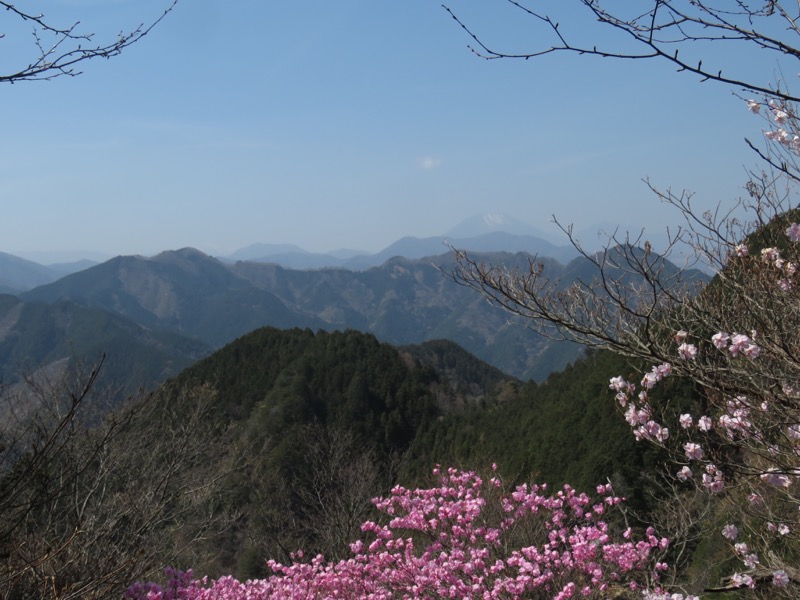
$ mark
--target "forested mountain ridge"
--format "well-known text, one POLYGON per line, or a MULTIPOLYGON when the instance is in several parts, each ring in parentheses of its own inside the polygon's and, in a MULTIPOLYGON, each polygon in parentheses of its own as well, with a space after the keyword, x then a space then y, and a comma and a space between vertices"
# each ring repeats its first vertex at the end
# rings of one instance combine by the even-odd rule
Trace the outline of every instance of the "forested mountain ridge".
MULTIPOLYGON (((653 462, 652 449, 636 443, 624 421, 616 412, 607 379, 628 366, 624 359, 606 354, 591 354, 574 367, 538 385, 508 378, 449 342, 430 342, 418 347, 395 348, 357 331, 333 332, 263 328, 237 339, 164 384, 157 400, 177 415, 191 412, 197 389, 215 397, 208 418, 220 424, 210 429, 235 434, 227 443, 246 456, 242 469, 228 481, 229 509, 240 515, 231 531, 206 543, 195 562, 210 574, 232 573, 242 578, 265 575, 264 558, 288 559, 288 551, 299 547, 331 557, 348 555, 347 544, 358 537, 358 524, 371 514, 370 498, 400 481, 406 486, 426 481, 435 463, 480 467, 496 461, 507 482, 533 480, 557 484, 567 479, 585 487, 602 483, 609 474, 635 508, 647 510, 642 474, 653 462)), ((230 464, 230 457, 219 456, 220 465, 230 464)))
MULTIPOLYGON (((346 553, 351 534, 357 533, 358 520, 371 510, 370 498, 395 482, 401 471, 410 474, 413 470, 403 457, 414 440, 438 420, 469 406, 493 403, 496 391, 514 380, 470 357, 451 343, 420 349, 398 349, 377 340, 374 336, 354 331, 336 332, 263 328, 237 339, 167 382, 159 392, 159 404, 170 405, 175 414, 190 413, 196 389, 207 390, 215 398, 208 418, 227 426, 216 429, 237 432, 229 447, 243 450, 246 467, 228 483, 233 511, 242 515, 230 535, 210 542, 206 559, 215 563, 220 573, 234 571, 248 575, 262 574, 265 556, 287 558, 286 550, 300 547, 333 555, 346 553), (413 357, 418 353, 439 356, 439 362, 453 366, 447 373, 413 357), (324 506, 317 504, 320 494, 328 500, 324 506), (354 507, 344 515, 343 503, 354 507)), ((422 472, 427 472, 431 466, 426 459, 422 472)))

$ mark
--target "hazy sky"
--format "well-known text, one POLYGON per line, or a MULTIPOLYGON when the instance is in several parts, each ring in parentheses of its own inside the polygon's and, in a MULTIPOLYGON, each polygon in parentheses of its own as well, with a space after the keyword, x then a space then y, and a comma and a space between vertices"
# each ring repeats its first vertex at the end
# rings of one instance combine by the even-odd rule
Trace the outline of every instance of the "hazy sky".
MULTIPOLYGON (((173 13, 145 39, 116 59, 85 63, 81 77, 8 85, 1 88, 0 183, 3 210, 1 251, 24 255, 37 251, 91 250, 109 254, 151 254, 164 249, 193 246, 216 255, 254 243, 293 243, 315 252, 351 247, 375 252, 403 235, 441 235, 467 217, 486 212, 502 212, 548 231, 550 214, 582 227, 601 222, 660 229, 679 218, 676 212, 660 204, 641 181, 695 191, 699 207, 730 202, 739 195, 755 158, 742 139, 760 139, 762 125, 726 87, 678 74, 664 63, 620 62, 561 54, 533 61, 484 61, 469 52, 467 36, 435 0, 181 0, 173 13)), ((168 0, 52 0, 36 3, 51 20, 65 25, 78 20, 99 39, 156 16, 168 0)), ((452 0, 448 5, 498 49, 520 50, 546 41, 546 32, 503 0, 452 0)), ((34 56, 29 30, 0 13, 0 67, 5 73, 34 56)), ((593 24, 585 22, 577 2, 551 1, 577 36, 597 36, 593 24)), ((756 69, 744 55, 733 58, 740 67, 756 69)))

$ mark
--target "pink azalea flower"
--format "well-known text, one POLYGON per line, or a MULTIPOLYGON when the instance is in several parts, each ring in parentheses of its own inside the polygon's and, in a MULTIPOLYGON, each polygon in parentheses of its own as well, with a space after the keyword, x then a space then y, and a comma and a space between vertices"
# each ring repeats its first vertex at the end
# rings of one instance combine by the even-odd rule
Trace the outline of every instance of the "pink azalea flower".
POLYGON ((754 587, 755 583, 751 576, 735 573, 731 578, 731 579, 735 586, 740 587, 754 587))
POLYGON ((760 352, 760 348, 752 342, 752 340, 747 335, 735 333, 731 338, 728 350, 733 357, 737 357, 740 353, 749 358, 755 358, 759 356, 760 352))
POLYGON ((778 570, 773 573, 773 585, 779 587, 783 587, 788 585, 790 580, 787 574, 784 570, 778 570))
POLYGON ((769 247, 761 250, 761 258, 764 263, 773 263, 780 258, 780 254, 778 249, 774 247, 769 247))
POLYGON ((697 355, 697 349, 695 345, 687 343, 683 343, 678 347, 678 352, 682 359, 686 359, 695 360, 697 355))
POLYGON ((720 332, 711 337, 712 342, 717 349, 724 350, 727 346, 730 339, 729 333, 720 332))
POLYGON ((630 385, 622 376, 611 377, 609 387, 613 390, 619 392, 626 392, 630 389, 630 385))
POLYGON ((744 563, 748 568, 753 569, 760 563, 758 556, 752 553, 744 556, 742 559, 744 563))
POLYGON ((738 529, 735 525, 731 524, 726 524, 722 529, 722 536, 731 541, 735 540, 738 535, 738 529))
POLYGON ((684 448, 686 456, 689 460, 700 460, 704 457, 704 452, 701 446, 696 443, 689 442, 684 444, 684 448))
POLYGON ((669 376, 672 368, 670 362, 665 362, 655 367, 654 366, 655 371, 663 378, 669 376))
POLYGON ((791 484, 791 480, 788 475, 777 472, 773 470, 767 472, 760 475, 761 480, 773 486, 788 488, 791 484))
POLYGON ((702 431, 706 432, 711 430, 713 423, 710 417, 706 416, 703 416, 698 419, 698 428, 702 431))

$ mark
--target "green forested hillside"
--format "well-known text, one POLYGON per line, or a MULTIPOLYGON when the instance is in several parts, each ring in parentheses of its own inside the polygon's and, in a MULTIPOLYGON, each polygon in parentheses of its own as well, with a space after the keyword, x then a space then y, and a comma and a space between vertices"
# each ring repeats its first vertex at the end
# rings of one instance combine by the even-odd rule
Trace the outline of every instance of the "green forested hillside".
POLYGON ((246 422, 261 433, 285 437, 293 426, 311 423, 352 430, 360 438, 385 450, 403 448, 409 443, 412 433, 423 424, 431 421, 438 412, 432 386, 438 380, 434 369, 407 363, 395 348, 379 342, 372 336, 355 332, 313 332, 309 330, 281 330, 263 328, 240 338, 184 372, 169 386, 181 386, 188 382, 210 384, 218 393, 217 406, 222 416, 246 422))
MULTIPOLYGON (((424 463, 433 459, 444 464, 458 464, 476 467, 496 462, 504 474, 514 480, 533 479, 551 484, 569 483, 579 488, 590 488, 610 478, 618 489, 628 495, 638 508, 646 508, 647 503, 642 476, 645 472, 653 473, 655 465, 664 460, 650 445, 637 443, 608 389, 609 377, 637 371, 628 360, 608 352, 592 352, 561 372, 552 374, 543 384, 529 383, 509 388, 485 409, 476 407, 437 421, 436 425, 417 438, 408 454, 411 463, 424 463)), ((667 387, 675 399, 693 397, 693 390, 676 380, 667 387)))

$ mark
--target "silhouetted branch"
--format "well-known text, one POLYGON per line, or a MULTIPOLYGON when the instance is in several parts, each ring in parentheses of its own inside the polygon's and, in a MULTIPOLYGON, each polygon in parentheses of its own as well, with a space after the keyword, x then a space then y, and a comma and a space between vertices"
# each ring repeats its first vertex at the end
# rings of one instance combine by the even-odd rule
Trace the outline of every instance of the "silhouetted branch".
MULTIPOLYGON (((447 6, 442 6, 475 43, 468 48, 477 55, 488 60, 508 58, 531 59, 554 53, 565 52, 609 58, 636 60, 643 59, 661 59, 674 65, 678 71, 697 74, 703 81, 712 80, 785 102, 794 102, 800 98, 785 90, 778 89, 742 77, 726 75, 723 70, 704 66, 703 61, 681 55, 681 49, 699 43, 752 44, 763 50, 775 53, 775 59, 789 57, 800 59, 800 52, 794 36, 800 35, 796 18, 778 1, 769 1, 754 7, 752 2, 725 3, 722 7, 703 1, 650 0, 648 10, 623 16, 623 12, 629 8, 607 8, 599 0, 575 0, 569 4, 581 6, 600 24, 619 32, 633 43, 633 49, 570 40, 559 22, 546 13, 527 7, 519 0, 506 1, 543 26, 553 39, 551 46, 546 44, 521 53, 511 53, 493 48, 447 6)), ((642 6, 642 3, 631 3, 627 6, 642 6)))
MULTIPOLYGON (((119 33, 112 41, 105 43, 94 43, 94 33, 81 33, 78 28, 81 22, 77 21, 66 27, 57 26, 48 21, 43 14, 33 14, 20 9, 14 4, 0 1, 0 8, 23 23, 32 25, 33 43, 36 49, 33 60, 10 73, 0 74, 0 82, 13 83, 18 81, 47 80, 62 76, 79 76, 78 66, 85 61, 96 58, 108 58, 119 55, 123 50, 141 40, 173 10, 179 0, 173 0, 158 18, 148 24, 142 23, 129 31, 119 33)), ((0 39, 6 36, 0 32, 0 39)))

